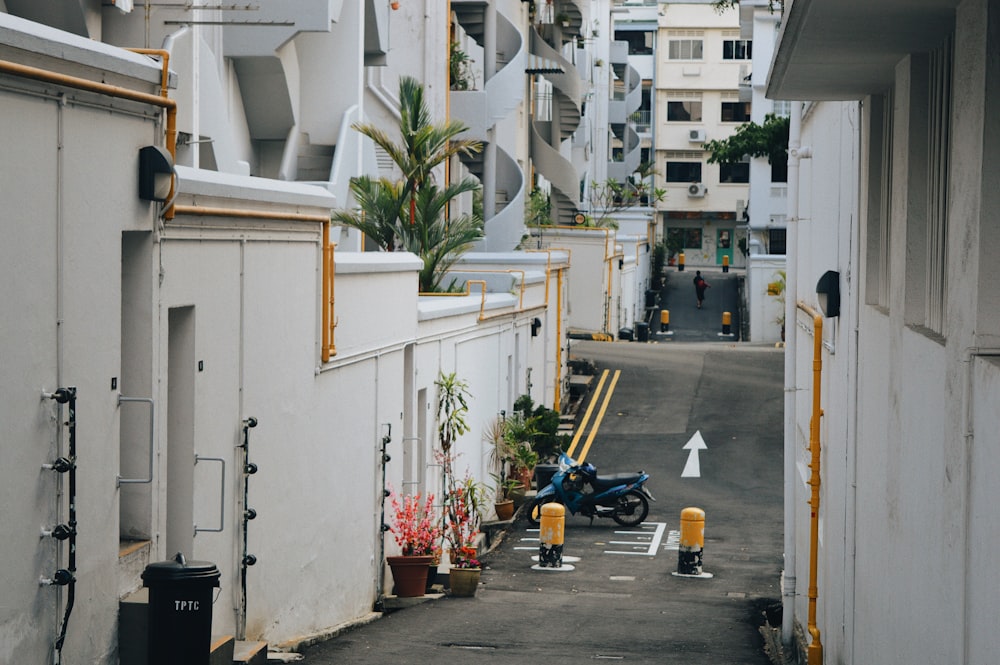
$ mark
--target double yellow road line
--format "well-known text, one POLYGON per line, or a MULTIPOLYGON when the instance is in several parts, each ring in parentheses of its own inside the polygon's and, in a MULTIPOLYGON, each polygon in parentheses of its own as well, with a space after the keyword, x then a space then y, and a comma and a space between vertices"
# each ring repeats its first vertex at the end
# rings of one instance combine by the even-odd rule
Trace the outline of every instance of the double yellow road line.
MULTIPOLYGON (((602 404, 579 457, 573 459, 582 464, 589 451, 604 416, 614 390, 620 376, 621 370, 616 370, 604 395, 602 404)), ((572 457, 582 435, 586 430, 595 406, 599 400, 609 374, 609 370, 604 370, 581 422, 573 438, 567 454, 572 457)))

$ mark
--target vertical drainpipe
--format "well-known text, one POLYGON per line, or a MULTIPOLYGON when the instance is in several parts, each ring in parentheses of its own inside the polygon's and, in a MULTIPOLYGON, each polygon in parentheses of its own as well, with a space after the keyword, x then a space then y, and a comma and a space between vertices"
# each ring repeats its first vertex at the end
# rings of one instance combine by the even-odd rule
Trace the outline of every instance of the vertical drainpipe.
POLYGON ((562 295, 563 285, 563 277, 564 267, 559 266, 557 270, 556 320, 556 375, 554 401, 554 410, 561 413, 562 360, 562 354, 561 341, 562 337, 561 326, 562 295))
POLYGON ((817 623, 818 577, 818 545, 821 473, 820 421, 823 414, 821 406, 821 387, 823 336, 823 316, 802 303, 799 308, 813 316, 813 333, 814 341, 813 364, 812 403, 809 440, 810 460, 810 476, 808 481, 810 488, 810 535, 809 558, 808 613, 807 627, 811 639, 807 649, 808 665, 823 665, 823 649, 820 632, 817 623))
POLYGON ((797 453, 796 436, 796 325, 798 234, 799 150, 801 139, 801 119, 803 106, 801 102, 794 102, 791 109, 788 147, 787 188, 787 233, 788 237, 786 258, 785 317, 786 339, 784 373, 784 444, 783 449, 784 465, 784 567, 782 577, 782 643, 789 648, 794 640, 796 581, 796 457, 797 453))

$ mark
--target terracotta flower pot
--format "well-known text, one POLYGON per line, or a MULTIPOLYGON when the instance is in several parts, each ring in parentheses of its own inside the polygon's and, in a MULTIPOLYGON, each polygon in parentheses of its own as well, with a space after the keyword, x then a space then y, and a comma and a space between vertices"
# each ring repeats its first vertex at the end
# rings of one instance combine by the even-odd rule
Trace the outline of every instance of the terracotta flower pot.
POLYGON ((500 501, 495 501, 495 508, 497 515, 497 519, 503 521, 509 520, 513 517, 514 511, 514 501, 511 499, 500 501))
POLYGON ((474 597, 476 593, 480 579, 481 573, 481 568, 452 568, 449 572, 449 577, 451 593, 452 597, 474 597))
POLYGON ((430 565, 433 559, 430 555, 425 556, 390 556, 385 559, 391 568, 395 587, 395 595, 399 597, 418 597, 424 595, 430 565))

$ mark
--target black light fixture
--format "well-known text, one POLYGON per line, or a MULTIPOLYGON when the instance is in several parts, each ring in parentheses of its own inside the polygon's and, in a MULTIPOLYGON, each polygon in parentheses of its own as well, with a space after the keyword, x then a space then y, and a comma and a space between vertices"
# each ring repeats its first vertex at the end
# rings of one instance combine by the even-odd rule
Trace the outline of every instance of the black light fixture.
POLYGON ((541 328, 542 323, 540 319, 536 317, 532 320, 531 325, 531 336, 535 338, 538 334, 538 330, 541 328))
POLYGON ((158 146, 150 145, 139 149, 139 197, 144 200, 162 202, 167 201, 170 193, 174 171, 173 161, 169 152, 158 146))
POLYGON ((826 317, 831 318, 839 316, 840 304, 839 280, 840 276, 839 272, 830 270, 824 273, 819 280, 816 287, 816 291, 820 308, 826 317))

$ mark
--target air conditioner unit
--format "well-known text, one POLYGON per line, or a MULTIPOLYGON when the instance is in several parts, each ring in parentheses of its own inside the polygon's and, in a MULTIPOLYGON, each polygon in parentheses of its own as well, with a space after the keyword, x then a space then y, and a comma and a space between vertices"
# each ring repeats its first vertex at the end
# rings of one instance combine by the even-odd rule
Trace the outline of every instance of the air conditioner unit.
POLYGON ((695 142, 704 143, 706 139, 705 129, 690 129, 689 132, 689 142, 695 142))
POLYGON ((700 183, 691 183, 688 188, 688 196, 692 198, 701 198, 705 196, 707 192, 707 189, 704 184, 700 183))

